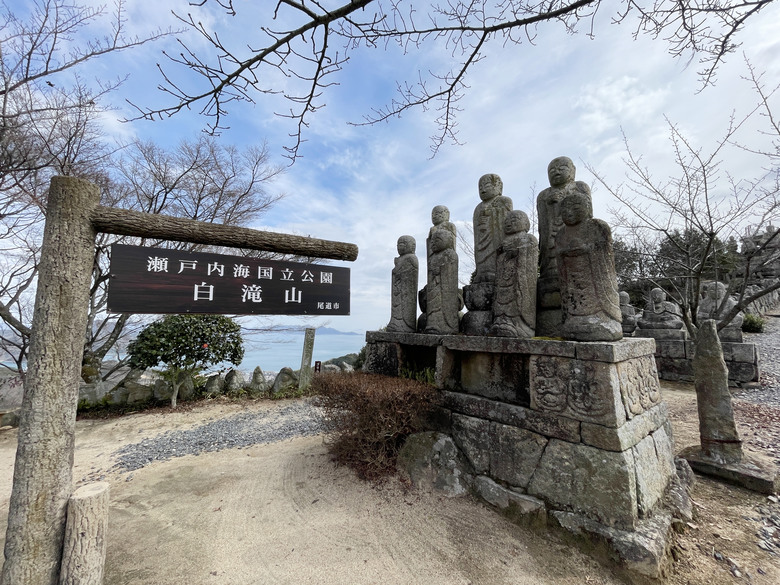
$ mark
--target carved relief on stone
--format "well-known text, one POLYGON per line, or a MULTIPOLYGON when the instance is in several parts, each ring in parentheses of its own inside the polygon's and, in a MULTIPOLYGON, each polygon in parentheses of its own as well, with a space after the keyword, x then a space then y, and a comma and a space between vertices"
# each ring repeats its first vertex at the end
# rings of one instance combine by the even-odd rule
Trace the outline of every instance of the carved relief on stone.
POLYGON ((625 407, 627 417, 630 419, 642 413, 661 402, 660 384, 659 386, 655 359, 651 356, 644 356, 618 363, 617 366, 622 400, 625 407))
POLYGON ((539 356, 532 358, 533 365, 532 370, 533 374, 531 382, 532 392, 532 407, 554 413, 561 413, 567 408, 567 389, 566 380, 569 368, 568 360, 551 356, 539 356))
POLYGON ((601 362, 594 362, 554 356, 532 356, 531 361, 531 405, 533 409, 561 415, 573 419, 616 427, 623 423, 625 419, 618 397, 617 378, 614 374, 614 365, 601 362))
POLYGON ((610 389, 604 387, 608 380, 601 379, 597 372, 595 363, 578 360, 572 360, 570 366, 570 375, 568 385, 568 396, 567 401, 571 410, 580 417, 599 418, 608 414, 613 402, 610 389), (608 394, 610 399, 607 399, 608 394))

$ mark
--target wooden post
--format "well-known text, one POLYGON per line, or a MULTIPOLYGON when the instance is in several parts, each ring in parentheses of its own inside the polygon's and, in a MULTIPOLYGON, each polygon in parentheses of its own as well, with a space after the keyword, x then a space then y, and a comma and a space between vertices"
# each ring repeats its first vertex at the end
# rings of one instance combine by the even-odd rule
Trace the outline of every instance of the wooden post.
POLYGON ((59 585, 102 585, 106 552, 106 541, 108 520, 110 483, 104 482, 96 482, 78 488, 71 497, 68 504, 65 536, 59 585))
POLYGON ((357 259, 358 248, 352 244, 277 234, 103 207, 99 205, 99 188, 86 181, 70 177, 54 177, 51 181, 39 270, 28 361, 20 419, 17 449, 0 585, 58 585, 66 526, 66 510, 72 491, 75 422, 96 235, 97 231, 118 234, 145 236, 348 260, 357 259))
POLYGON ((99 187, 82 180, 69 177, 54 177, 51 182, 41 255, 27 371, 25 378, 12 492, 10 502, 5 548, 5 560, 0 581, 3 585, 57 585, 65 529, 66 507, 72 491, 72 470, 76 411, 95 242, 95 232, 90 220, 92 211, 99 203, 99 187))

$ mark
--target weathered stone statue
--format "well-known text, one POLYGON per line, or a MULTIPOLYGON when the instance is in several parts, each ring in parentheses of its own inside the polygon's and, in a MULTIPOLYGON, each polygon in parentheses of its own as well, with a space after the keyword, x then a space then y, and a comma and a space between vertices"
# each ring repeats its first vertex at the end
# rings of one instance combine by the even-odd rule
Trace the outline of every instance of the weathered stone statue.
POLYGON ((566 339, 578 341, 615 341, 622 338, 622 317, 617 286, 611 231, 606 222, 592 217, 592 207, 589 188, 583 183, 562 199, 560 206, 561 216, 564 226, 557 234, 555 244, 560 285, 562 319, 561 334, 566 339))
MULTIPOLYGON (((701 290, 703 297, 698 307, 696 320, 700 323, 707 319, 712 319, 719 323, 725 315, 731 311, 736 304, 735 300, 727 296, 727 288, 725 284, 717 281, 712 281, 702 284, 701 290), (723 302, 723 308, 720 307, 723 302)), ((737 342, 742 342, 741 326, 744 319, 743 313, 739 312, 729 323, 726 327, 719 330, 719 336, 722 341, 737 342)))
POLYGON ((728 386, 728 372, 714 320, 706 320, 700 324, 693 363, 699 420, 701 447, 704 454, 711 459, 724 463, 732 463, 740 460, 742 456, 741 442, 736 428, 730 392, 728 386))
POLYGON ((633 334, 637 337, 652 337, 658 339, 686 339, 687 337, 680 307, 674 302, 667 300, 666 292, 660 288, 655 288, 650 291, 650 297, 643 311, 642 316, 638 321, 638 327, 633 334))
POLYGON ((537 213, 538 217, 540 250, 539 255, 539 272, 537 301, 538 305, 536 334, 540 336, 559 336, 562 318, 559 277, 557 265, 556 237, 563 225, 560 210, 560 204, 564 197, 575 190, 591 193, 585 182, 575 181, 575 166, 569 157, 557 157, 548 164, 548 175, 550 187, 543 190, 537 197, 537 213))
POLYGON ((449 209, 443 205, 437 205, 432 210, 431 216, 432 218, 432 227, 430 228, 428 237, 426 241, 427 249, 427 254, 430 255, 430 243, 433 235, 436 231, 443 230, 450 231, 455 241, 457 232, 454 224, 449 221, 450 217, 449 209))
POLYGON ((391 318, 386 330, 393 332, 407 332, 412 333, 416 331, 417 319, 417 292, 419 268, 419 262, 415 254, 416 246, 415 240, 412 236, 404 235, 399 238, 397 244, 398 256, 395 260, 395 265, 392 272, 391 318))
POLYGON ((427 306, 425 333, 444 335, 457 333, 459 328, 460 298, 458 284, 458 260, 455 248, 455 226, 449 222, 449 212, 445 206, 436 206, 432 213, 433 226, 430 231, 427 243, 428 256, 426 300, 427 306))
POLYGON ((461 331, 468 335, 487 335, 492 325, 492 303, 495 295, 496 255, 504 236, 504 219, 513 207, 511 199, 502 195, 503 183, 497 174, 486 174, 480 178, 478 185, 481 202, 475 208, 473 216, 474 240, 474 256, 476 267, 470 283, 463 288, 463 295, 468 312, 464 315, 461 324, 461 331))
POLYGON ((630 303, 630 296, 628 292, 622 291, 619 292, 620 306, 622 317, 622 327, 624 336, 628 336, 632 335, 637 326, 638 317, 635 309, 630 303))
POLYGON ((498 336, 530 338, 534 336, 536 320, 536 289, 538 254, 538 242, 534 236, 528 233, 530 226, 530 221, 524 212, 518 210, 509 212, 504 221, 504 239, 498 250, 496 264, 496 291, 493 303, 493 324, 489 334, 498 336))
POLYGON ((479 194, 481 201, 474 210, 473 218, 474 240, 474 251, 476 270, 472 283, 489 282, 495 281, 497 251, 504 237, 504 220, 513 207, 512 200, 502 195, 503 184, 499 176, 495 174, 485 174, 479 180, 479 194))
POLYGON ((693 364, 700 434, 700 445, 684 448, 679 455, 688 461, 692 468, 701 473, 714 476, 761 493, 776 494, 780 488, 780 478, 773 466, 768 466, 744 453, 735 422, 733 405, 728 383, 729 372, 724 359, 722 346, 718 336, 716 321, 708 318, 699 324, 693 364))

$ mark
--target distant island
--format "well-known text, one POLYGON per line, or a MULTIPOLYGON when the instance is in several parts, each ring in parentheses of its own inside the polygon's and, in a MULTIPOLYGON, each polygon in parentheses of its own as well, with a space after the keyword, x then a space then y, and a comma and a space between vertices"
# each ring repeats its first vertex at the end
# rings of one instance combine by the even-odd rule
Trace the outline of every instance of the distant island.
POLYGON ((320 327, 316 329, 316 335, 353 335, 358 336, 365 335, 362 333, 350 332, 346 332, 331 328, 327 327, 320 327))

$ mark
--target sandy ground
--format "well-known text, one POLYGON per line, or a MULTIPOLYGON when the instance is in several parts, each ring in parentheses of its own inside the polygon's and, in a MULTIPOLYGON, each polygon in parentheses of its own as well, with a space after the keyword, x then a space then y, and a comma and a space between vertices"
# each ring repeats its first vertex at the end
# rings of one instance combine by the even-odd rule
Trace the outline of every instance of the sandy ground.
MULTIPOLYGON (((114 450, 169 429, 192 428, 210 419, 249 409, 279 408, 280 404, 265 401, 236 403, 204 402, 184 412, 137 413, 116 419, 78 421, 74 480, 81 481, 103 477, 111 483, 110 529, 105 584, 297 584, 306 583, 329 584, 606 584, 621 583, 609 570, 559 541, 554 535, 535 533, 512 524, 489 507, 468 498, 447 498, 406 488, 396 479, 380 486, 359 481, 350 470, 333 465, 322 437, 305 438, 154 463, 130 474, 110 470, 114 450)), ((706 480, 698 481, 694 496, 700 516, 675 546, 675 572, 668 581, 675 584, 780 583, 780 558, 756 547, 757 507, 767 502, 766 497, 706 480)), ((684 386, 665 390, 680 448, 696 440, 694 393, 684 386)), ((17 431, 7 429, 0 432, 0 544, 4 537, 17 431)), ((758 424, 742 428, 761 441, 777 440, 777 425, 762 432, 758 424)))

